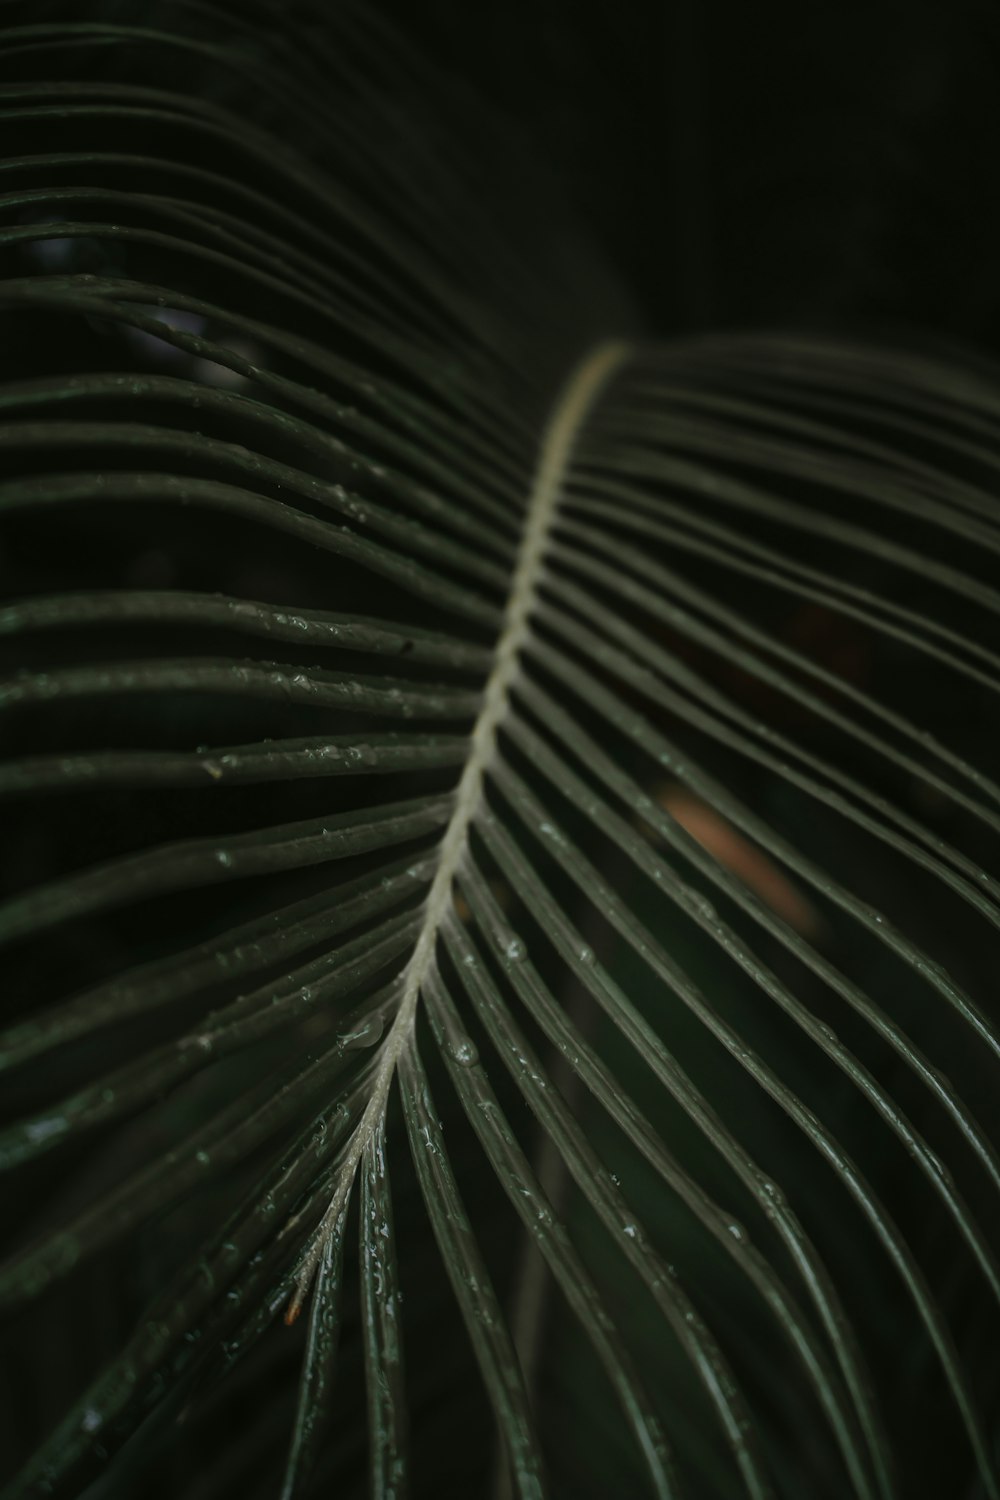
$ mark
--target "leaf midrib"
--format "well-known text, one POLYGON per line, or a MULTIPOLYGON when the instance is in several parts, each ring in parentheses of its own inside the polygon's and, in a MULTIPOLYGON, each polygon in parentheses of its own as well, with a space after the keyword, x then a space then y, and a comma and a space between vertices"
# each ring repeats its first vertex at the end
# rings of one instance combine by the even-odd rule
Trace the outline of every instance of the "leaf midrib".
POLYGON ((453 810, 440 845, 438 863, 424 906, 422 923, 410 958, 400 978, 401 996, 396 1016, 384 1040, 367 1105, 347 1145, 333 1198, 307 1246, 285 1320, 290 1323, 298 1316, 326 1246, 341 1220, 361 1159, 384 1122, 389 1091, 400 1056, 412 1041, 421 989, 434 970, 437 938, 451 905, 453 882, 467 851, 470 829, 482 802, 485 779, 494 760, 499 730, 510 709, 511 690, 519 673, 563 483, 581 427, 606 386, 630 354, 629 346, 616 341, 598 344, 578 362, 563 387, 545 427, 501 629, 479 711, 469 741, 469 751, 455 794, 453 810))

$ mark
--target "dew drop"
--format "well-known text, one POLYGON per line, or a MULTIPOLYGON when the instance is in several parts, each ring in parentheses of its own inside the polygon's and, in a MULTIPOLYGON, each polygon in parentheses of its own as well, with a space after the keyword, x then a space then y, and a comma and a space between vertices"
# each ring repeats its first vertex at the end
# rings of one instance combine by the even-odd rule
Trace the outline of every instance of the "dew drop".
POLYGON ((770 1200, 769 1204, 765 1204, 765 1211, 769 1216, 773 1216, 783 1208, 785 1202, 783 1194, 775 1182, 765 1178, 760 1184, 761 1190, 766 1199, 770 1200))
POLYGON ((379 1040, 383 1030, 383 1022, 381 1016, 376 1016, 367 1022, 355 1031, 344 1035, 339 1038, 340 1044, 344 1050, 358 1050, 372 1046, 379 1040))
POLYGON ((475 1065, 479 1059, 478 1050, 470 1038, 464 1037, 452 1044, 452 1054, 456 1063, 463 1067, 470 1067, 475 1065))

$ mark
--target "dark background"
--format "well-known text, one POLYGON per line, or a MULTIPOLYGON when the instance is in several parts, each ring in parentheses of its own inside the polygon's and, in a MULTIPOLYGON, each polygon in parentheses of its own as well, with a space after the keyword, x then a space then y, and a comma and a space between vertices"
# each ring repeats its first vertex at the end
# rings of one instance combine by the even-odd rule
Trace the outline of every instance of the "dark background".
POLYGON ((770 324, 927 331, 995 353, 1000 351, 1000 218, 996 212, 1000 128, 1000 10, 975 0, 751 5, 731 0, 683 0, 611 5, 562 0, 479 0, 473 5, 431 0, 417 6, 392 0, 385 7, 433 53, 510 114, 554 167, 634 292, 648 325, 662 336, 710 327, 770 324))

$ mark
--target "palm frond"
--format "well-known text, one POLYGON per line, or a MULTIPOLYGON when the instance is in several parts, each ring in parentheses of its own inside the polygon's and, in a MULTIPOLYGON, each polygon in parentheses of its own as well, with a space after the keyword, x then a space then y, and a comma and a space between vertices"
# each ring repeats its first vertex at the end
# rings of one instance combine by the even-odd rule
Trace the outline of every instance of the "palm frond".
POLYGON ((413 52, 371 9, 167 0, 152 6, 24 5, 5 3, 0 314, 5 325, 0 638, 6 827, 0 933, 7 955, 0 1163, 10 1184, 0 1296, 30 1395, 11 1403, 12 1494, 319 1493, 412 1494, 915 1497, 930 1450, 944 1454, 954 1495, 1000 1498, 994 1345, 1000 1314, 995 1083, 1000 1041, 990 962, 1000 918, 998 785, 988 759, 997 728, 998 379, 979 364, 782 333, 650 343, 571 213, 489 110, 413 52), (214 1414, 239 1400, 240 1437, 227 1447, 214 1414), (918 1398, 936 1413, 925 1434, 911 1431, 918 1398))

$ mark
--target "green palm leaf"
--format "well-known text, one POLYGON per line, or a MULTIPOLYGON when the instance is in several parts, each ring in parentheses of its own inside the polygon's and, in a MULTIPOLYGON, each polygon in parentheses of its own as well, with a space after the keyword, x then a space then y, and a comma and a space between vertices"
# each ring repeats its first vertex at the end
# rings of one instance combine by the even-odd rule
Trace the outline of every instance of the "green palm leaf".
POLYGON ((3 408, 0 794, 8 811, 0 937, 8 956, 0 1062, 7 1084, 0 1158, 10 1189, 0 1293, 24 1392, 10 1402, 10 1494, 404 1494, 909 1497, 931 1444, 956 1495, 1000 1497, 993 1346, 1000 1310, 995 1083, 1000 1037, 988 959, 1000 921, 998 786, 984 752, 997 728, 997 381, 968 363, 779 334, 649 343, 581 230, 488 110, 410 50, 370 9, 167 1, 151 6, 5 5, 0 313, 9 349, 3 408), (936 1412, 925 1439, 907 1430, 918 1399, 936 1412))

